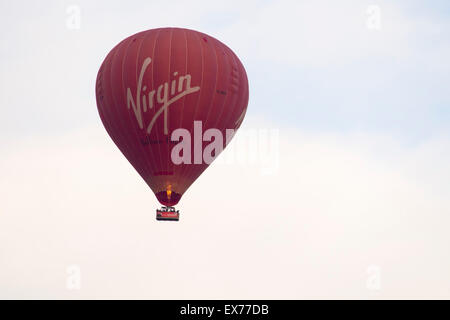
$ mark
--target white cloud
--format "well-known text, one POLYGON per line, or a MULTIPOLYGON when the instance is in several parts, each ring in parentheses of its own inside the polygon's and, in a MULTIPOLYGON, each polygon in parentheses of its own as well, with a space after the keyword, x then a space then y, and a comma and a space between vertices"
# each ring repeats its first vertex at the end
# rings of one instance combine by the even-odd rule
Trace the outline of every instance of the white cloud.
POLYGON ((406 12, 404 4, 394 4, 390 1, 377 1, 376 5, 380 10, 380 30, 372 30, 366 27, 369 18, 368 9, 373 3, 354 0, 338 1, 319 0, 309 1, 282 0, 267 2, 266 4, 254 7, 253 10, 230 26, 225 26, 219 36, 239 50, 245 59, 254 59, 303 67, 325 67, 346 65, 361 61, 373 62, 384 58, 405 60, 418 59, 423 55, 423 48, 417 45, 419 39, 428 32, 435 33, 443 28, 449 28, 434 21, 428 17, 418 17, 406 12))
POLYGON ((154 196, 99 126, 59 137, 27 140, 2 153, 0 191, 3 196, 0 206, 0 293, 1 297, 102 298, 250 298, 350 297, 355 298, 433 297, 448 298, 450 257, 446 246, 450 240, 447 232, 450 221, 449 155, 450 138, 435 139, 415 148, 402 146, 388 137, 361 135, 315 135, 282 129, 280 139, 280 172, 274 176, 261 176, 259 167, 212 165, 187 192, 180 203, 181 219, 179 223, 155 222, 154 211, 158 204, 154 196), (366 288, 367 268, 373 264, 382 269, 382 289, 374 293, 366 288), (72 265, 80 266, 82 287, 79 291, 66 290, 66 268, 72 265))

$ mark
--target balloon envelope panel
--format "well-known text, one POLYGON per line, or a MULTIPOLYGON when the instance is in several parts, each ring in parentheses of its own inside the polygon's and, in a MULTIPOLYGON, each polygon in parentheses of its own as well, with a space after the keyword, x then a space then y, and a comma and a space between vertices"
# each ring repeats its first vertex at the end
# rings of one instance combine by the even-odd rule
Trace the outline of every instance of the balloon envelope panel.
POLYGON ((238 129, 246 112, 249 97, 247 75, 241 62, 231 49, 216 39, 200 32, 179 28, 161 28, 141 32, 125 39, 112 49, 103 62, 98 73, 96 87, 97 106, 102 122, 113 141, 153 191, 161 204, 171 206, 176 204, 184 193, 209 165, 203 161, 194 161, 195 141, 200 141, 201 151, 211 142, 203 141, 202 136, 195 138, 194 121, 200 121, 202 133, 212 128, 217 129, 226 137, 226 129, 238 129), (190 142, 192 153, 192 162, 176 164, 171 159, 172 149, 180 140, 171 140, 173 131, 180 128, 187 130, 192 138, 190 142))

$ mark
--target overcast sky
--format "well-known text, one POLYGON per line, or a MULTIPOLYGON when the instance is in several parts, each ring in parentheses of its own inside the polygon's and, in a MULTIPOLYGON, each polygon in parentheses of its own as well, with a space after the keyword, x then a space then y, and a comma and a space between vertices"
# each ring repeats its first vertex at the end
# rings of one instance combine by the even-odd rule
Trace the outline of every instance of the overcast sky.
POLYGON ((1 1, 0 100, 0 278, 0 298, 404 298, 450 298, 450 107, 450 4, 446 1, 323 1, 1 1), (179 203, 181 218, 178 223, 163 223, 155 221, 156 198, 106 134, 99 118, 95 101, 95 79, 100 64, 116 43, 138 31, 165 26, 185 27, 207 33, 228 45, 240 58, 247 71, 251 91, 247 115, 233 145, 190 188, 179 203), (252 155, 246 139, 256 132, 259 148, 252 155))

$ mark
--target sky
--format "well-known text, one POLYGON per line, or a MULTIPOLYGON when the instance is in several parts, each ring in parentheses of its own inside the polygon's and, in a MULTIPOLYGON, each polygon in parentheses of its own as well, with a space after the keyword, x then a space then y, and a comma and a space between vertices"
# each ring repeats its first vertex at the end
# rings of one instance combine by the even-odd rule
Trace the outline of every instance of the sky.
POLYGON ((89 299, 111 298, 190 299, 270 299, 341 298, 345 299, 450 298, 450 166, 450 59, 450 5, 445 1, 225 1, 41 1, 13 1, 1 1, 0 100, 0 267, 0 298, 89 299), (189 189, 180 202, 181 220, 177 223, 155 222, 156 198, 106 134, 98 115, 95 99, 95 81, 98 69, 108 52, 122 39, 139 31, 165 26, 184 27, 207 33, 228 45, 240 58, 247 71, 250 89, 249 107, 241 128, 230 146, 189 189))

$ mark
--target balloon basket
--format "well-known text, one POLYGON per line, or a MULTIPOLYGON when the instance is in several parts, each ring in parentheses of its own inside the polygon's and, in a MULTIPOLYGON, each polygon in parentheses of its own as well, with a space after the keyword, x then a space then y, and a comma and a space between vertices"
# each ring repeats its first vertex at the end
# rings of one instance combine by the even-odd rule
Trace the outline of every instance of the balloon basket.
POLYGON ((156 220, 161 221, 179 221, 179 210, 175 210, 175 208, 173 207, 167 207, 163 206, 161 209, 157 209, 156 212, 156 220))

